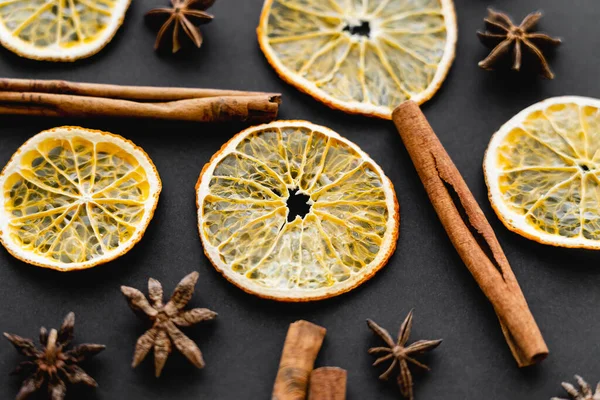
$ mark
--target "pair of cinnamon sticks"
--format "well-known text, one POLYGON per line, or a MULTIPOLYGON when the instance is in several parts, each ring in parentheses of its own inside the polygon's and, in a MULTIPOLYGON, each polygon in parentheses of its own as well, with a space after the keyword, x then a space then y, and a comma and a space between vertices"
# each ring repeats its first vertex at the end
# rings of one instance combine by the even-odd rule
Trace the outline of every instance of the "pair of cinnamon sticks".
POLYGON ((143 86, 127 86, 47 80, 4 79, 0 79, 0 114, 63 117, 130 117, 205 122, 243 121, 252 122, 267 122, 276 119, 281 98, 281 94, 271 93, 208 89, 147 87, 143 86))
POLYGON ((333 367, 323 367, 314 369, 314 364, 326 334, 326 329, 322 327, 303 320, 291 323, 286 337, 272 396, 272 400, 346 400, 346 390, 347 372, 341 368, 333 367))

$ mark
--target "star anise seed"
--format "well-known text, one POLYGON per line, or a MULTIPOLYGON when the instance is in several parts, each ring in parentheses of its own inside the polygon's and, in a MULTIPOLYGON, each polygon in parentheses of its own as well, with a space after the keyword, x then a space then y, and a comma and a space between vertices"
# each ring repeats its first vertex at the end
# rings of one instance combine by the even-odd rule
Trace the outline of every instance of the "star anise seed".
POLYGON ((154 50, 158 50, 167 32, 172 32, 172 52, 175 53, 181 49, 181 43, 179 38, 181 29, 185 33, 190 40, 194 43, 196 47, 200 48, 203 41, 203 37, 198 25, 210 23, 214 16, 204 11, 215 3, 215 0, 171 0, 172 8, 164 7, 150 10, 146 15, 147 20, 151 23, 157 22, 162 24, 158 32, 154 50))
POLYGON ((73 384, 81 383, 93 387, 97 387, 97 382, 77 365, 80 363, 104 350, 106 346, 97 344, 83 344, 74 347, 70 350, 64 351, 73 339, 75 316, 71 311, 65 318, 60 330, 52 329, 48 332, 45 327, 41 327, 39 339, 42 347, 38 349, 32 341, 13 334, 4 333, 5 337, 13 344, 17 351, 30 359, 20 363, 15 370, 14 374, 26 373, 30 376, 25 379, 19 392, 15 400, 24 400, 45 386, 48 391, 49 398, 53 400, 63 400, 66 394, 66 382, 73 384))
POLYGON ((172 344, 193 364, 198 368, 203 368, 205 364, 200 350, 197 345, 182 332, 178 327, 188 327, 197 323, 215 318, 218 314, 203 307, 185 311, 183 309, 191 299, 199 276, 198 272, 192 272, 181 280, 175 289, 169 301, 164 305, 163 300, 163 291, 161 283, 151 277, 148 282, 149 302, 142 292, 134 288, 122 286, 120 291, 126 296, 128 303, 133 310, 145 314, 153 323, 152 328, 145 332, 137 341, 132 367, 137 367, 151 350, 154 349, 155 374, 158 378, 172 350, 172 344))
POLYGON ((399 373, 397 380, 402 395, 409 400, 414 400, 412 376, 407 363, 411 363, 425 370, 430 370, 427 366, 414 359, 414 356, 420 354, 433 350, 441 344, 442 340, 420 340, 408 346, 406 344, 409 338, 412 326, 413 311, 411 310, 401 326, 399 331, 397 343, 394 341, 388 331, 381 327, 373 321, 369 319, 367 321, 369 328, 376 334, 381 337, 388 347, 375 347, 368 350, 369 354, 385 353, 372 364, 375 366, 385 361, 392 360, 392 362, 384 373, 379 376, 380 380, 387 380, 397 365, 399 366, 399 373))
MULTIPOLYGON (((580 388, 579 390, 575 388, 572 384, 564 382, 563 381, 562 386, 565 390, 572 398, 574 400, 600 400, 600 382, 597 386, 594 394, 590 385, 582 378, 578 375, 575 375, 575 379, 580 388)), ((568 400, 564 399, 555 397, 551 400, 568 400)))
POLYGON ((522 68, 523 51, 527 51, 540 61, 541 75, 548 79, 553 79, 554 75, 550 68, 546 59, 540 47, 549 46, 556 46, 562 43, 560 39, 551 37, 545 33, 532 32, 538 22, 542 16, 542 12, 535 12, 531 13, 524 18, 520 25, 516 26, 507 14, 488 9, 488 17, 484 19, 487 30, 483 32, 478 31, 477 34, 481 42, 486 46, 492 49, 491 53, 483 60, 478 65, 482 68, 488 70, 492 70, 497 63, 512 52, 512 69, 518 71, 522 68))

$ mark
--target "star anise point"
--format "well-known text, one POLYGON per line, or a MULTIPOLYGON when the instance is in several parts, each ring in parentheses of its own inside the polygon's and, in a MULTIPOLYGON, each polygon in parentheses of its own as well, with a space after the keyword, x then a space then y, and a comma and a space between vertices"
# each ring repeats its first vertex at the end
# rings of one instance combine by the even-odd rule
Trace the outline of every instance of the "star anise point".
MULTIPOLYGON (((593 391, 591 386, 579 375, 575 375, 574 377, 576 381, 579 388, 577 388, 573 385, 567 382, 563 382, 560 384, 573 400, 600 400, 600 382, 597 384, 595 392, 593 391)), ((568 400, 562 398, 554 397, 550 400, 568 400)))
POLYGON ((215 0, 171 0, 171 8, 165 7, 155 8, 146 13, 146 18, 150 21, 162 21, 154 46, 155 50, 158 50, 163 42, 166 34, 171 31, 172 41, 172 52, 175 53, 181 49, 182 45, 180 39, 180 30, 184 32, 192 43, 199 49, 203 42, 203 36, 198 26, 202 24, 207 24, 213 20, 214 16, 204 11, 214 4, 215 0))
POLYGON ((413 400, 413 385, 412 376, 408 366, 409 362, 410 363, 428 371, 429 367, 414 359, 414 355, 421 354, 434 349, 440 345, 443 340, 420 340, 409 345, 405 346, 408 341, 411 332, 413 319, 413 310, 411 310, 401 325, 398 336, 398 340, 395 343, 389 332, 370 319, 366 319, 368 327, 386 343, 389 347, 374 347, 369 349, 369 354, 385 353, 372 364, 376 366, 383 362, 391 360, 391 363, 384 373, 378 377, 382 380, 388 380, 397 365, 399 366, 399 374, 397 380, 402 395, 410 400, 413 400))
POLYGON ((191 299, 199 276, 198 272, 192 272, 182 279, 176 287, 169 301, 164 305, 163 298, 163 291, 161 283, 151 277, 148 282, 148 295, 149 301, 143 293, 136 289, 125 286, 120 287, 126 297, 129 305, 136 312, 141 311, 153 322, 153 326, 138 339, 132 363, 133 368, 137 367, 145 358, 149 352, 153 349, 155 361, 155 376, 159 377, 174 346, 178 350, 194 365, 199 368, 206 366, 199 347, 177 327, 188 327, 200 322, 214 319, 218 314, 205 308, 184 309, 191 299))
POLYGON ((515 25, 507 14, 488 8, 488 17, 484 19, 487 29, 484 33, 478 30, 477 34, 481 42, 492 50, 486 58, 477 64, 482 68, 488 70, 494 69, 494 65, 506 57, 511 56, 512 60, 511 68, 516 71, 521 70, 524 49, 538 59, 540 66, 540 74, 547 79, 553 79, 554 75, 549 66, 545 56, 539 46, 543 45, 550 46, 556 46, 560 44, 561 40, 542 33, 532 32, 543 15, 541 11, 533 12, 526 16, 519 25, 515 25))
POLYGON ((53 329, 49 331, 43 326, 40 330, 40 342, 42 346, 39 350, 30 339, 23 338, 17 335, 7 333, 3 334, 21 354, 29 358, 18 365, 14 373, 28 372, 29 376, 23 383, 16 399, 21 400, 25 399, 45 386, 52 400, 63 400, 66 394, 66 382, 73 384, 81 383, 91 387, 97 387, 97 382, 82 369, 77 364, 95 355, 106 348, 102 345, 92 344, 84 344, 76 346, 69 350, 66 350, 73 338, 75 315, 71 312, 66 316, 60 330, 53 329))

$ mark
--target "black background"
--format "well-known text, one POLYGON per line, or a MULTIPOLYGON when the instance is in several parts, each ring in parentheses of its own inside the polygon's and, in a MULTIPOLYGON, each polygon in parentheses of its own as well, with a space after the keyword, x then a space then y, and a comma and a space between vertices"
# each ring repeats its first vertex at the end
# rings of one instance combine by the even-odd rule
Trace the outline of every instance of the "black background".
MULTIPOLYGON (((76 341, 106 343, 108 349, 83 367, 101 384, 97 390, 69 389, 69 399, 269 399, 288 323, 305 318, 329 329, 316 365, 335 365, 349 370, 348 399, 391 399, 400 397, 395 384, 379 382, 367 349, 378 342, 366 327, 365 318, 372 318, 395 334, 407 311, 416 308, 412 340, 445 338, 441 347, 424 360, 433 370, 416 378, 417 399, 544 399, 564 394, 559 384, 577 372, 595 384, 600 378, 600 252, 554 248, 533 243, 505 229, 490 208, 480 164, 491 134, 522 108, 548 97, 571 94, 600 97, 600 29, 600 4, 595 0, 502 0, 490 4, 519 18, 536 9, 546 11, 540 29, 565 39, 551 63, 557 77, 553 82, 509 73, 494 73, 480 70, 476 63, 488 53, 475 36, 490 3, 479 0, 456 0, 459 31, 457 57, 444 86, 423 110, 494 227, 550 349, 550 357, 539 366, 519 370, 506 345, 493 310, 451 246, 427 198, 411 162, 391 122, 349 115, 331 110, 282 82, 268 65, 258 47, 255 32, 263 0, 219 0, 211 10, 217 19, 203 29, 206 39, 203 48, 172 57, 156 55, 153 50, 154 33, 144 24, 143 15, 148 9, 166 4, 166 0, 134 0, 124 24, 110 45, 93 58, 70 64, 54 64, 24 60, 5 50, 0 50, 0 75, 10 77, 53 78, 109 83, 228 88, 282 92, 284 101, 280 118, 308 120, 326 125, 358 144, 378 162, 394 183, 401 206, 401 232, 397 250, 387 267, 355 291, 328 301, 297 305, 265 301, 246 294, 223 279, 205 259, 197 232, 194 187, 201 168, 218 148, 244 126, 236 124, 210 125, 168 122, 105 120, 60 120, 7 117, 0 118, 0 165, 4 165, 25 140, 41 130, 64 124, 76 124, 121 134, 144 148, 155 162, 164 184, 158 210, 142 241, 132 251, 114 262, 84 272, 61 273, 30 266, 13 259, 4 249, 0 249, 0 330, 36 338, 39 326, 58 327, 68 310, 77 313, 76 341), (204 306, 219 312, 218 320, 184 330, 203 350, 208 367, 197 371, 180 355, 172 354, 160 379, 154 379, 152 356, 136 370, 129 368, 135 342, 149 325, 131 312, 118 288, 124 284, 145 290, 148 276, 161 280, 167 295, 184 275, 194 270, 200 271, 200 281, 190 306, 204 306)), ((0 342, 0 399, 14 398, 21 380, 7 375, 20 359, 8 342, 0 342)))

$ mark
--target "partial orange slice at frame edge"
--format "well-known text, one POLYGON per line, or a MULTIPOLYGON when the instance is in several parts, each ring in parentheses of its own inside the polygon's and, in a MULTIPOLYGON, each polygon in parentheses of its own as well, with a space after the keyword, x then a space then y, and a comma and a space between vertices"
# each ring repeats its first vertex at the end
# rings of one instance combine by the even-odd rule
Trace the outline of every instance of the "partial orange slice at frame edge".
POLYGON ((266 0, 257 30, 259 44, 269 63, 284 80, 329 106, 350 113, 389 119, 394 108, 404 101, 410 99, 420 104, 428 100, 437 92, 444 80, 454 59, 457 36, 456 16, 452 0, 419 0, 408 2, 400 0, 331 0, 327 1, 299 0, 266 0))

